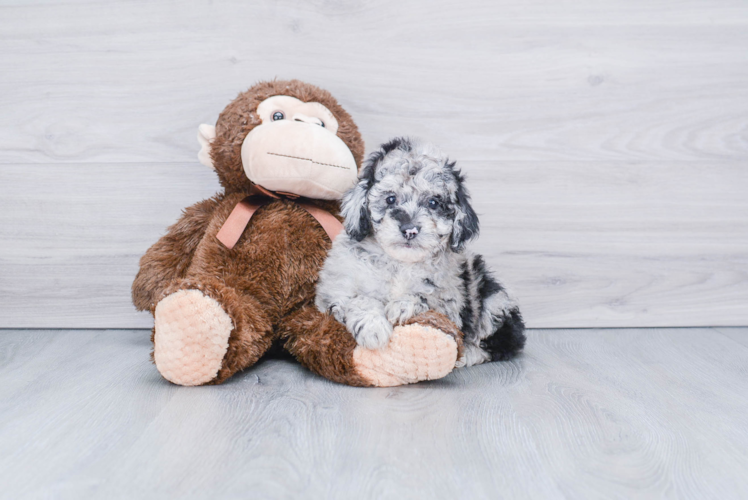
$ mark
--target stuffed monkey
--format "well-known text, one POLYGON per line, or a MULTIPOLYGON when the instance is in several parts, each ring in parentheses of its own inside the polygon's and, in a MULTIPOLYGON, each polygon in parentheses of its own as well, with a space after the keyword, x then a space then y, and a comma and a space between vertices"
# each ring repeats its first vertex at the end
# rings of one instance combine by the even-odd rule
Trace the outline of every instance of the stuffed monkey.
POLYGON ((387 348, 370 351, 357 346, 351 334, 331 316, 314 308, 315 282, 335 234, 340 230, 339 201, 345 191, 355 185, 364 150, 363 141, 351 117, 328 92, 297 80, 262 82, 236 97, 221 113, 215 127, 201 124, 197 137, 202 146, 198 159, 215 170, 224 191, 184 210, 183 216, 143 255, 132 289, 133 302, 139 310, 148 310, 154 315, 153 360, 162 376, 173 383, 188 386, 221 383, 234 374, 252 366, 274 345, 284 348, 310 370, 330 380, 355 386, 390 386, 443 377, 453 369, 462 349, 461 332, 443 315, 430 311, 395 329, 387 348))

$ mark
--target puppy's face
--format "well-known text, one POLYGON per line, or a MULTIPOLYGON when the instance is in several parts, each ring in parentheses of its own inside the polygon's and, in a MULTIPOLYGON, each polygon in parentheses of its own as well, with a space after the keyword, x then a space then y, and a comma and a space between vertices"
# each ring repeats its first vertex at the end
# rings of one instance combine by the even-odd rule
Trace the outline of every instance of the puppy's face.
POLYGON ((405 262, 419 262, 446 250, 460 251, 466 241, 478 233, 478 222, 462 183, 463 178, 446 156, 430 145, 417 143, 404 139, 395 139, 370 156, 357 186, 345 196, 343 203, 343 214, 346 219, 346 230, 352 238, 360 241, 367 236, 373 236, 386 253, 395 259, 405 262))
POLYGON ((456 188, 453 176, 447 172, 434 156, 426 154, 411 154, 398 150, 388 155, 377 165, 376 182, 368 192, 367 201, 373 236, 388 255, 395 259, 406 262, 416 262, 424 260, 434 254, 447 248, 455 220, 454 193, 456 188))

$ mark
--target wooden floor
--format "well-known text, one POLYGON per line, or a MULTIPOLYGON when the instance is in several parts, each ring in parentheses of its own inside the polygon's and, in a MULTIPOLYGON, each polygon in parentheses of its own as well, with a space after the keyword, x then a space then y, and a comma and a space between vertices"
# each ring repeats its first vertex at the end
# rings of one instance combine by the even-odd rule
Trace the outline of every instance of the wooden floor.
POLYGON ((0 331, 0 497, 5 498, 535 498, 748 498, 748 328, 690 329, 576 330, 531 330, 526 354, 514 361, 458 370, 442 381, 390 389, 361 389, 337 385, 314 376, 290 360, 268 360, 219 387, 183 388, 164 382, 150 363, 147 330, 0 331))

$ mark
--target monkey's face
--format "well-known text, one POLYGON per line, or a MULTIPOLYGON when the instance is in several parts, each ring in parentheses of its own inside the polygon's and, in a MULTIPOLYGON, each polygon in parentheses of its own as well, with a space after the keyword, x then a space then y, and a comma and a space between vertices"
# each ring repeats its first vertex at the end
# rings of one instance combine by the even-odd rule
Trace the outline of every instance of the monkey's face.
MULTIPOLYGON (((249 180, 269 190, 290 193, 314 199, 333 200, 341 199, 344 192, 354 186, 357 180, 357 164, 351 151, 344 141, 337 135, 339 124, 334 114, 320 102, 305 102, 289 95, 274 95, 261 100, 250 116, 253 127, 242 140, 240 153, 241 167, 249 180)), ((216 136, 215 127, 201 125, 198 138, 204 148, 198 156, 203 163, 213 166, 212 146, 216 136)))
POLYGON ((249 132, 242 145, 241 154, 244 170, 250 180, 270 190, 286 192, 317 199, 341 199, 344 192, 354 186, 357 180, 357 167, 351 151, 337 135, 338 123, 333 114, 322 104, 315 102, 304 102, 294 97, 278 95, 266 99, 259 104, 256 112, 262 123, 249 132))

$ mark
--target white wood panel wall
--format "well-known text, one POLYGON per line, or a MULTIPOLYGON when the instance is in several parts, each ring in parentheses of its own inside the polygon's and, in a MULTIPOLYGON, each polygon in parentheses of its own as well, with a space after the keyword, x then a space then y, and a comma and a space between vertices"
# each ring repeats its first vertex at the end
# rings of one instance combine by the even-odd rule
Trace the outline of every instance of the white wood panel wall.
POLYGON ((463 166, 484 228, 477 247, 520 298, 530 327, 687 326, 748 325, 748 3, 744 0, 526 1, 522 0, 297 2, 188 1, 178 2, 0 2, 0 327, 148 328, 152 320, 132 308, 128 291, 140 256, 186 207, 219 189, 213 174, 197 163, 196 126, 211 122, 236 94, 262 78, 300 78, 329 89, 356 118, 370 150, 393 135, 415 135, 437 142, 463 166))

